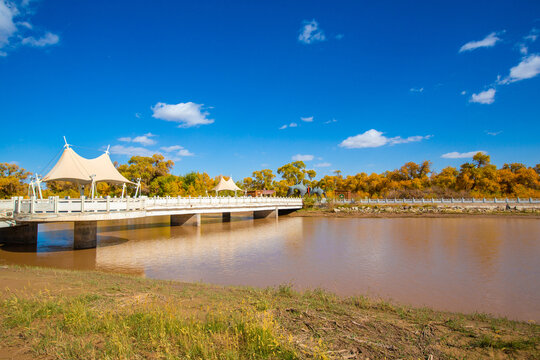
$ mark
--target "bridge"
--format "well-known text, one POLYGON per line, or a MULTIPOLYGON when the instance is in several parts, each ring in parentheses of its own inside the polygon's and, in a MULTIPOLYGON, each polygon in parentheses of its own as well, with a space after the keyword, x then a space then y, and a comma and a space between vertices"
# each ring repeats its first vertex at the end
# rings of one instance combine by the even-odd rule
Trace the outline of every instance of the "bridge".
POLYGON ((231 213, 252 212, 255 219, 286 214, 302 208, 303 204, 301 198, 265 197, 164 197, 112 198, 111 197, 88 199, 83 196, 76 199, 53 197, 45 199, 15 197, 9 200, 0 200, 0 218, 6 226, 0 229, 0 238, 9 242, 24 244, 35 244, 37 240, 37 227, 39 223, 64 222, 74 222, 74 249, 80 249, 97 247, 97 221, 142 218, 157 216, 170 216, 170 226, 177 226, 191 224, 200 227, 202 214, 221 214, 224 222, 231 221, 231 213))

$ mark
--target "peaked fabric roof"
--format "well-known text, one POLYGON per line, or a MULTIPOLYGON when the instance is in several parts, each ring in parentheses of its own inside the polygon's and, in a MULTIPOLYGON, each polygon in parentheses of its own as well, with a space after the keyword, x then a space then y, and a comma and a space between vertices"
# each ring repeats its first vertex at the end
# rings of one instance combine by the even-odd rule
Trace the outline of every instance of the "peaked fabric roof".
POLYGON ((221 177, 219 182, 213 189, 213 191, 219 192, 220 191, 228 190, 235 191, 242 191, 242 189, 237 186, 232 179, 232 177, 230 177, 228 181, 223 179, 225 178, 221 177))
POLYGON ((67 146, 64 150, 59 160, 47 175, 42 179, 44 182, 57 180, 64 181, 77 182, 81 184, 88 184, 92 182, 92 175, 95 182, 106 182, 119 184, 122 183, 133 183, 120 174, 114 166, 107 153, 93 159, 86 159, 77 154, 71 147, 67 146))

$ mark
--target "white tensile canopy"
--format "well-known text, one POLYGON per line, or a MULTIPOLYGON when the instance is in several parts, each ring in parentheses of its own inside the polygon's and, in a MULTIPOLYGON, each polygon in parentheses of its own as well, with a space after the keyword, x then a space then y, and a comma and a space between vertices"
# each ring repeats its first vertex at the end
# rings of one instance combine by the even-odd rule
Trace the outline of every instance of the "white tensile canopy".
POLYGON ((244 191, 236 185, 233 180, 231 176, 228 181, 223 179, 225 178, 221 177, 219 182, 213 189, 213 191, 219 192, 220 191, 228 190, 235 191, 244 191))
POLYGON ((128 180, 118 172, 107 153, 93 159, 87 159, 80 156, 70 147, 66 146, 59 160, 48 174, 41 180, 45 182, 50 181, 64 181, 75 182, 82 185, 100 182, 106 182, 116 184, 135 184, 128 180))

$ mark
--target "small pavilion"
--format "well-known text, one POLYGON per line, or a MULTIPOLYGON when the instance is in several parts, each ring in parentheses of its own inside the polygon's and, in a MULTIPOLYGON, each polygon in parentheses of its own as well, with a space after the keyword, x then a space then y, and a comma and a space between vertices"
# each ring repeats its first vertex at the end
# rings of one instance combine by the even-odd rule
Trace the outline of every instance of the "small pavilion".
POLYGON ((234 191, 236 195, 236 191, 243 191, 242 189, 237 186, 231 177, 227 180, 226 181, 222 175, 218 183, 212 190, 216 192, 216 196, 220 191, 224 191, 227 190, 234 191))
POLYGON ((87 159, 79 155, 66 142, 62 155, 55 165, 40 181, 44 182, 55 181, 62 181, 73 182, 77 184, 82 194, 85 185, 91 185, 91 197, 93 198, 96 191, 96 184, 99 182, 105 182, 113 184, 123 184, 122 196, 123 196, 126 184, 139 185, 127 179, 116 169, 109 156, 108 150, 97 158, 87 159))

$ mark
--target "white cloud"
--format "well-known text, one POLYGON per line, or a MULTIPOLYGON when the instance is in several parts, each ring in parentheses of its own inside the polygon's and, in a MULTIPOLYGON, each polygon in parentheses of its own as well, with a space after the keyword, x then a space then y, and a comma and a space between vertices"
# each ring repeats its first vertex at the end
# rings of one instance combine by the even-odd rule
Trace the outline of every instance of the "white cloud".
POLYGON ((337 121, 336 119, 332 119, 327 121, 324 123, 327 124, 338 122, 337 121))
POLYGON ((119 141, 128 142, 132 142, 139 143, 143 145, 152 145, 156 143, 156 141, 150 138, 157 136, 151 133, 148 133, 143 135, 134 137, 133 138, 129 137, 122 137, 118 139, 119 141))
POLYGON ((151 108, 153 112, 153 117, 155 118, 178 123, 180 128, 184 128, 202 125, 212 124, 215 120, 206 118, 210 114, 206 111, 202 110, 203 104, 197 104, 192 102, 173 104, 168 104, 159 102, 151 108))
POLYGON ((494 101, 494 97, 496 93, 495 89, 492 88, 481 92, 477 94, 472 94, 471 98, 470 98, 469 102, 484 104, 492 104, 494 101))
POLYGON ((289 128, 298 127, 298 124, 294 122, 291 122, 291 123, 287 125, 288 124, 283 125, 278 129, 282 130, 285 129, 289 127, 291 127, 289 128))
POLYGON ((425 136, 411 136, 406 138, 402 138, 399 136, 391 138, 389 138, 389 144, 391 145, 408 143, 413 142, 418 142, 424 140, 430 139, 433 135, 427 135, 425 136))
POLYGON ((459 94, 464 95, 466 95, 468 93, 464 90, 459 94))
POLYGON ((531 54, 530 56, 524 57, 520 63, 510 69, 510 74, 504 79, 498 82, 502 84, 507 84, 515 82, 526 79, 532 78, 536 76, 540 73, 540 55, 536 54, 531 54))
POLYGON ((303 43, 308 44, 327 40, 323 30, 319 29, 319 24, 314 19, 310 21, 303 21, 304 26, 301 28, 300 33, 297 40, 303 43))
POLYGON ((17 31, 17 28, 13 20, 13 19, 18 13, 18 11, 14 4, 8 2, 4 0, 0 0, 0 49, 9 44, 10 37, 17 31))
POLYGON ((110 153, 114 154, 130 156, 141 156, 150 157, 155 153, 150 150, 142 147, 128 146, 119 145, 115 145, 110 148, 110 153))
POLYGON ((183 147, 179 145, 172 145, 174 146, 162 147, 161 146, 161 150, 162 150, 166 152, 172 152, 177 151, 183 149, 183 147))
POLYGON ((37 39, 33 37, 29 37, 23 38, 22 43, 24 45, 28 45, 36 47, 45 47, 45 46, 57 44, 59 41, 59 36, 50 32, 47 32, 46 34, 38 39, 37 39))
POLYGON ((186 149, 183 149, 179 151, 178 154, 180 156, 186 157, 187 156, 194 156, 194 154, 190 152, 190 151, 186 149))
POLYGON ((536 41, 540 32, 538 29, 534 28, 533 28, 528 35, 524 37, 524 40, 533 42, 536 41))
POLYGON ((182 157, 194 156, 194 153, 193 153, 186 149, 182 146, 178 145, 174 145, 166 147, 161 147, 161 151, 162 150, 167 153, 174 153, 177 157, 172 160, 178 160, 182 157))
POLYGON ((424 88, 422 87, 420 88, 412 88, 411 87, 410 92, 415 92, 420 93, 424 91, 424 88))
POLYGON ((344 38, 344 34, 338 34, 334 37, 338 40, 340 40, 344 38))
POLYGON ((519 50, 522 55, 527 55, 528 53, 528 47, 524 44, 519 44, 519 50))
POLYGON ((373 148, 387 145, 404 144, 402 143, 418 142, 422 140, 428 139, 432 137, 432 135, 420 136, 412 136, 405 138, 401 138, 400 136, 389 138, 383 135, 383 132, 378 131, 374 129, 371 129, 361 134, 354 136, 349 137, 341 142, 338 146, 351 149, 356 148, 373 148))
POLYGON ((492 32, 487 36, 483 39, 478 41, 472 41, 465 44, 460 48, 459 52, 470 51, 478 48, 487 47, 493 47, 497 42, 501 40, 498 36, 496 32, 492 32))
MULTIPOLYGON (((59 36, 50 32, 46 32, 43 36, 36 38, 37 32, 28 20, 29 16, 33 15, 33 12, 26 9, 27 1, 21 2, 19 7, 15 2, 4 0, 0 0, 0 50, 8 47, 13 48, 19 45, 28 45, 36 47, 43 47, 55 44, 59 42, 59 36)), ((7 56, 7 51, 0 51, 0 56, 7 56)))
POLYGON ((319 163, 314 166, 316 167, 330 167, 331 165, 331 163, 325 162, 321 162, 323 163, 319 163))
POLYGON ((142 116, 142 114, 140 113, 135 113, 135 117, 137 118, 141 118, 142 116))
POLYGON ((313 122, 314 117, 312 116, 310 117, 301 117, 300 119, 305 122, 313 122))
POLYGON ((313 155, 306 155, 298 154, 293 156, 292 155, 292 160, 297 161, 311 161, 315 158, 314 157, 313 155))
POLYGON ((496 136, 500 134, 501 132, 502 134, 502 131, 498 131, 494 132, 486 131, 486 135, 487 134, 491 136, 496 136))
POLYGON ((479 152, 485 154, 487 154, 487 152, 482 150, 476 150, 478 151, 464 152, 466 153, 453 152, 447 153, 442 155, 441 158, 452 159, 472 158, 475 155, 479 152))

